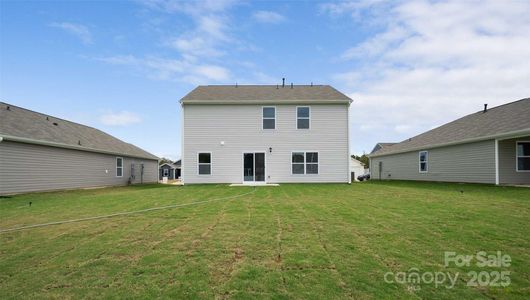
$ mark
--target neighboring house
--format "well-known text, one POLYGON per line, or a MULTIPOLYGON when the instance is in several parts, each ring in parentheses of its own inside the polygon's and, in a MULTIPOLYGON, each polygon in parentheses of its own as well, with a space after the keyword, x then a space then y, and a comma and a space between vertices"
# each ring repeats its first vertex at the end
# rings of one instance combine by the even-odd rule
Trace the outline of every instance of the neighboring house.
POLYGON ((178 162, 172 163, 165 163, 159 166, 159 180, 162 180, 164 176, 165 177, 166 177, 170 180, 179 179, 181 176, 181 160, 176 161, 178 162))
POLYGON ((32 111, 9 104, 0 102, 0 194, 9 194, 38 191, 124 185, 138 183, 157 182, 158 161, 157 157, 131 144, 122 141, 99 130, 86 126, 32 111))
POLYGON ((199 86, 181 99, 183 115, 182 166, 182 179, 185 184, 198 183, 269 183, 302 182, 349 182, 349 164, 348 111, 352 100, 329 85, 284 86, 268 85, 233 85, 231 86, 199 86))
POLYGON ((384 147, 370 155, 371 179, 377 179, 423 180, 430 181, 463 182, 501 184, 519 184, 526 185, 530 184, 530 97, 489 109, 485 105, 484 110, 471 114, 452 122, 388 147, 384 147))
POLYGON ((350 172, 352 177, 352 181, 357 181, 357 177, 365 174, 365 166, 361 161, 354 159, 356 158, 351 157, 350 162, 350 172))

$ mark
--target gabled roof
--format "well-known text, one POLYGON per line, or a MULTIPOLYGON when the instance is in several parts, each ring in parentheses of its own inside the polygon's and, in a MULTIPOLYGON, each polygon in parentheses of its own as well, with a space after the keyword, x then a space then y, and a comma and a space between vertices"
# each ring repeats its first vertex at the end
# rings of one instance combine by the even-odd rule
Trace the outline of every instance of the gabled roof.
POLYGON ((353 162, 357 162, 359 165, 364 166, 366 165, 362 162, 358 160, 353 157, 350 157, 351 161, 353 162))
POLYGON ((383 147, 374 153, 370 154, 371 157, 439 147, 448 145, 465 143, 498 138, 509 138, 510 136, 530 134, 530 98, 525 98, 520 100, 477 112, 471 114, 411 138, 389 147, 383 147))
POLYGON ((334 88, 328 85, 294 85, 292 88, 290 84, 283 87, 280 85, 208 85, 206 86, 198 86, 179 101, 184 104, 211 104, 215 103, 224 104, 255 103, 340 103, 349 104, 352 100, 348 97, 334 88))
POLYGON ((172 169, 176 169, 176 168, 180 169, 181 167, 180 160, 174 163, 167 163, 167 162, 160 165, 159 164, 159 168, 160 168, 166 165, 167 166, 171 168, 172 169))
POLYGON ((106 133, 94 128, 65 120, 40 113, 2 102, 0 102, 0 137, 7 140, 81 150, 86 151, 104 153, 157 160, 159 158, 131 144, 122 141, 106 133))
POLYGON ((374 147, 370 153, 372 154, 373 153, 381 149, 382 148, 389 147, 396 144, 397 143, 377 143, 374 147))

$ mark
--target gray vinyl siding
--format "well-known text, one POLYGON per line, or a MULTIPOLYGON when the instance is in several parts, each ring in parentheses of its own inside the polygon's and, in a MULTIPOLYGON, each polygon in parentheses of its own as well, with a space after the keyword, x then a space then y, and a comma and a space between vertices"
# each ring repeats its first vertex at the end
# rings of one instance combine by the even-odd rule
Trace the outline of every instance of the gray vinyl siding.
POLYGON ((489 140, 478 142, 430 149, 426 149, 428 152, 428 173, 419 173, 419 151, 415 151, 372 158, 370 167, 372 179, 379 179, 379 162, 382 161, 383 165, 381 173, 381 179, 415 180, 452 182, 488 183, 495 184, 495 140, 489 140))
POLYGON ((81 188, 105 186, 113 186, 126 185, 131 174, 131 165, 135 164, 135 171, 136 177, 133 183, 140 183, 140 164, 144 163, 144 170, 143 183, 157 182, 158 164, 156 160, 139 159, 122 156, 123 160, 123 177, 116 177, 116 156, 112 155, 22 143, 3 141, 0 145, 0 194, 7 194, 40 191, 81 188))
POLYGON ((516 172, 516 141, 530 141, 530 136, 500 141, 498 142, 499 158, 499 184, 530 184, 530 172, 516 172))
POLYGON ((182 178, 184 183, 243 183, 243 152, 265 152, 266 168, 266 181, 270 183, 305 182, 348 182, 348 104, 328 105, 305 105, 311 107, 310 129, 296 129, 296 105, 276 105, 276 128, 272 130, 262 130, 262 105, 183 105, 184 126, 182 178), (319 151, 319 175, 291 175, 291 151, 319 151), (198 175, 197 164, 197 152, 212 152, 212 175, 198 175), (272 154, 268 149, 272 147, 272 154))

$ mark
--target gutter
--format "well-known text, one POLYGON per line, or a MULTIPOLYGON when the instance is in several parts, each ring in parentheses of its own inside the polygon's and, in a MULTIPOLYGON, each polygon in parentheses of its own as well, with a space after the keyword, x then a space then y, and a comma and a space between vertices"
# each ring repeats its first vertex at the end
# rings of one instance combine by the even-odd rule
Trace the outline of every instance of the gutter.
POLYGON ((427 146, 415 147, 408 149, 395 151, 391 151, 386 153, 376 154, 371 154, 367 156, 370 158, 381 157, 391 155, 404 153, 422 150, 426 150, 436 148, 469 143, 482 141, 487 140, 501 140, 505 139, 514 138, 530 135, 530 129, 525 129, 504 133, 492 135, 480 137, 461 140, 459 141, 444 143, 428 145, 427 146))
POLYGON ((110 151, 103 150, 92 148, 66 144, 46 141, 38 140, 27 138, 18 137, 6 135, 0 136, 0 141, 10 141, 29 144, 41 145, 60 148, 76 150, 90 152, 121 156, 144 159, 153 160, 157 160, 158 162, 158 157, 149 157, 136 155, 125 153, 110 151))

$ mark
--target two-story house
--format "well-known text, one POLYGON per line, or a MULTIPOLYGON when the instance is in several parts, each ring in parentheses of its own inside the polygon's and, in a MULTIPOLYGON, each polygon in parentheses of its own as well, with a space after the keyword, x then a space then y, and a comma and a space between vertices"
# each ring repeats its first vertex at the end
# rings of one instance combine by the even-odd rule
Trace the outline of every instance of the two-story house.
POLYGON ((183 114, 182 135, 182 180, 184 184, 205 183, 252 183, 325 182, 350 182, 349 162, 350 158, 348 129, 350 98, 328 85, 229 85, 199 86, 180 100, 183 114))

